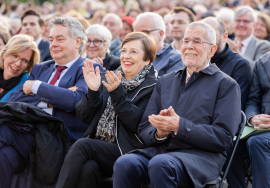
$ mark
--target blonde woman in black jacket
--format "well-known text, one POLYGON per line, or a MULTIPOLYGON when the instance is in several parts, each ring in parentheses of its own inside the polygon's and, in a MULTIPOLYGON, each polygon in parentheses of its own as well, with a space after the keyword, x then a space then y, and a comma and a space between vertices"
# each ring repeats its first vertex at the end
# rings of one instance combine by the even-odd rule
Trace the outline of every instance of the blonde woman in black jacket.
POLYGON ((138 148, 144 148, 143 143, 137 138, 137 128, 151 95, 157 80, 152 62, 155 58, 156 50, 156 45, 154 41, 144 33, 135 32, 127 35, 122 44, 120 51, 121 66, 115 72, 107 71, 105 75, 100 75, 98 67, 95 72, 91 61, 87 61, 83 69, 85 80, 89 88, 88 92, 84 97, 77 105, 77 117, 82 121, 90 125, 83 138, 77 141, 70 149, 60 173, 56 188, 82 188, 89 187, 94 188, 98 187, 100 180, 102 176, 111 176, 113 172, 113 165, 117 158, 131 150, 138 148))

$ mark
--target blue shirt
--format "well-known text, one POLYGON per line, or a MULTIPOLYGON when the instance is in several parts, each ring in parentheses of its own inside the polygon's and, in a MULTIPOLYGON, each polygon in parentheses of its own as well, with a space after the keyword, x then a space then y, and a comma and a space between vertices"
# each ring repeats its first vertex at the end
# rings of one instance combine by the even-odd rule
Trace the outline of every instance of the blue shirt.
POLYGON ((176 50, 172 48, 170 44, 166 44, 163 48, 158 51, 156 55, 156 59, 153 62, 154 69, 158 71, 158 76, 162 76, 162 75, 176 71, 177 71, 185 66, 184 65, 182 61, 181 54, 176 50))
POLYGON ((120 53, 119 51, 121 47, 121 42, 120 37, 118 37, 112 41, 110 46, 109 49, 110 51, 110 55, 114 55, 115 56, 120 57, 120 53))

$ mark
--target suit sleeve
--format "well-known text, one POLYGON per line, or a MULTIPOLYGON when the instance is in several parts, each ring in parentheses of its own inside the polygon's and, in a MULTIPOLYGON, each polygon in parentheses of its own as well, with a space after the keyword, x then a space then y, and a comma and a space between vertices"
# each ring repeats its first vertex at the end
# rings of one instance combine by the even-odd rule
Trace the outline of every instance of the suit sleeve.
POLYGON ((245 114, 246 112, 247 119, 248 119, 252 116, 259 114, 261 114, 261 110, 260 109, 262 102, 262 95, 261 86, 258 73, 259 73, 258 69, 259 63, 261 61, 257 61, 257 62, 254 69, 253 76, 250 88, 250 90, 248 98, 246 105, 245 114))
POLYGON ((148 92, 145 96, 142 97, 136 105, 132 103, 131 99, 128 97, 124 87, 121 83, 116 89, 111 92, 110 93, 111 98, 112 100, 112 104, 118 117, 118 118, 126 129, 132 132, 137 133, 137 129, 145 109, 151 96, 152 92, 148 92))
POLYGON ((68 89, 69 88, 63 88, 51 85, 47 83, 41 83, 38 90, 37 94, 35 95, 35 99, 37 100, 46 102, 52 105, 57 108, 61 109, 67 112, 71 112, 75 110, 76 105, 83 97, 87 91, 87 85, 85 82, 81 68, 79 66, 79 74, 77 77, 76 83, 73 85, 78 87, 78 88, 74 93, 73 91, 68 89))
POLYGON ((256 50, 254 61, 254 62, 258 60, 261 56, 270 51, 270 43, 267 41, 263 41, 256 50))
POLYGON ((239 85, 241 90, 241 109, 244 110, 245 106, 248 96, 251 82, 252 78, 252 74, 250 65, 248 61, 246 60, 240 60, 242 61, 238 63, 233 72, 232 77, 239 85))

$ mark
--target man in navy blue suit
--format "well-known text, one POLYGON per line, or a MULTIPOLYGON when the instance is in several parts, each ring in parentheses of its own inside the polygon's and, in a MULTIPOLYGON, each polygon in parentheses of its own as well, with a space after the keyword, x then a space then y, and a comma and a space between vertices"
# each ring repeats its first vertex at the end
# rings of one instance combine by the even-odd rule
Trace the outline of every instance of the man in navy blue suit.
POLYGON ((41 15, 37 12, 34 10, 30 9, 26 11, 25 11, 22 16, 21 19, 22 24, 22 28, 21 32, 22 34, 26 34, 33 37, 36 42, 37 45, 39 50, 40 50, 40 62, 46 61, 52 59, 49 48, 50 44, 46 41, 42 40, 42 34, 45 30, 45 25, 44 27, 45 22, 41 15))
MULTIPOLYGON (((82 50, 86 42, 87 37, 83 28, 77 20, 69 17, 55 17, 50 23, 51 27, 52 27, 49 38, 50 42, 50 50, 53 60, 38 64, 34 67, 28 79, 23 86, 22 86, 9 97, 8 101, 19 102, 25 102, 37 106, 52 115, 64 121, 71 145, 78 139, 82 137, 88 126, 80 121, 76 117, 75 106, 82 98, 87 91, 87 86, 84 80, 82 69, 84 59, 79 54, 82 50)), ((99 70, 103 70, 101 66, 99 70)))

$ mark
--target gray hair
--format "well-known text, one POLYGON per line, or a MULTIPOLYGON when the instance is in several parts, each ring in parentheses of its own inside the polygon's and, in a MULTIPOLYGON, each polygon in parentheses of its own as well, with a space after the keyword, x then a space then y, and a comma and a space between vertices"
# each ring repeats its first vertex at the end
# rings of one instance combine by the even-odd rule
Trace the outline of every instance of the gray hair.
POLYGON ((120 17, 116 14, 112 13, 109 13, 105 15, 102 20, 102 25, 104 23, 105 19, 107 19, 109 17, 113 17, 117 22, 119 26, 119 29, 122 29, 123 25, 123 23, 120 17))
POLYGON ((257 15, 255 11, 249 6, 241 6, 237 8, 234 12, 234 19, 235 19, 241 16, 247 12, 249 11, 251 14, 252 20, 254 23, 257 22, 257 15))
POLYGON ((166 30, 165 23, 163 19, 159 14, 152 12, 144 12, 146 13, 139 14, 136 19, 136 21, 132 24, 135 25, 137 21, 143 18, 148 17, 152 17, 152 18, 154 21, 156 28, 157 29, 159 29, 163 31, 164 32, 164 36, 165 38, 166 30))
POLYGON ((69 33, 71 38, 75 39, 79 37, 83 40, 82 41, 81 44, 79 48, 79 52, 83 52, 82 51, 87 41, 87 37, 86 36, 84 27, 81 24, 77 19, 69 16, 61 16, 59 17, 55 17, 51 19, 50 24, 49 24, 51 28, 55 26, 56 25, 61 25, 65 27, 69 26, 69 33))
POLYGON ((108 28, 105 27, 105 26, 97 24, 94 24, 90 26, 86 29, 86 35, 92 34, 93 35, 99 35, 104 40, 108 47, 107 52, 108 53, 110 52, 109 49, 110 44, 112 39, 112 35, 108 28))
POLYGON ((221 8, 217 14, 217 15, 216 17, 223 20, 229 20, 231 26, 233 25, 234 19, 234 11, 231 9, 226 7, 222 7, 224 8, 221 8))
POLYGON ((202 21, 196 21, 198 22, 193 22, 189 24, 186 28, 186 31, 191 28, 196 28, 194 27, 200 26, 204 28, 205 28, 207 36, 206 35, 207 41, 208 42, 212 44, 215 44, 216 46, 216 33, 214 29, 208 24, 202 21))

